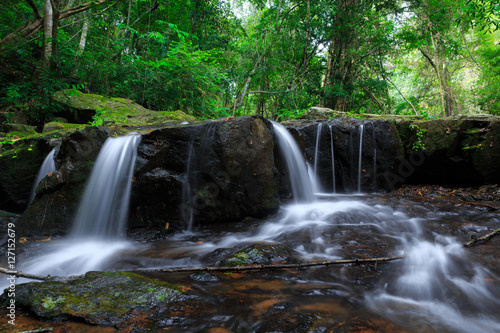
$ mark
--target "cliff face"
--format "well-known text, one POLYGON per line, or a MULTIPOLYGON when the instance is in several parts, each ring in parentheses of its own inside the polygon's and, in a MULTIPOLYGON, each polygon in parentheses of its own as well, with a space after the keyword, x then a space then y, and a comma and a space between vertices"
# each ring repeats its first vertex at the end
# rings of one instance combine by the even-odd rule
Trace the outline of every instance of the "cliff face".
MULTIPOLYGON (((130 203, 129 226, 163 228, 168 224, 169 228, 185 229, 191 224, 240 221, 248 217, 261 218, 277 211, 280 202, 291 198, 289 177, 270 122, 260 117, 242 117, 191 125, 165 126, 159 129, 144 132, 139 146, 130 203)), ((495 118, 480 119, 464 118, 422 121, 338 118, 326 120, 305 120, 286 123, 306 158, 312 174, 316 174, 321 191, 342 193, 391 191, 404 183, 418 183, 466 186, 500 182, 500 121, 495 118)), ((73 133, 63 138, 55 158, 58 170, 48 175, 38 187, 35 200, 18 221, 19 235, 64 233, 69 230, 91 169, 104 141, 117 133, 109 128, 91 127, 73 133)), ((10 181, 2 181, 1 202, 19 202, 19 206, 27 202, 33 179, 42 160, 42 155, 38 154, 35 161, 21 156, 16 160, 9 155, 0 157, 1 175, 10 181)), ((44 145, 40 151, 50 151, 46 141, 40 139, 37 144, 44 145)), ((1 209, 10 210, 4 204, 1 209)))

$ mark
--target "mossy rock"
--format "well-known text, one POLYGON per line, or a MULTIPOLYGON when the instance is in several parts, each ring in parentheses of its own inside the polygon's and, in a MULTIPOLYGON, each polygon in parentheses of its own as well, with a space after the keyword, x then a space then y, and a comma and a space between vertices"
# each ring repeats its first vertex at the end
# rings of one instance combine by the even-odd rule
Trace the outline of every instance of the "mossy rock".
POLYGON ((85 125, 79 124, 66 123, 58 122, 49 122, 44 125, 43 132, 45 133, 53 131, 56 131, 62 133, 70 133, 76 130, 84 129, 85 125))
POLYGON ((225 267, 231 267, 253 265, 266 265, 271 264, 274 262, 278 262, 287 261, 292 256, 298 253, 286 245, 280 244, 255 244, 235 253, 221 261, 219 265, 225 267))
POLYGON ((129 99, 101 96, 103 95, 88 94, 68 89, 54 93, 53 99, 62 105, 66 112, 64 116, 68 118, 72 117, 74 122, 85 123, 93 122, 97 125, 116 126, 158 126, 173 123, 186 122, 195 122, 196 118, 181 111, 152 111, 136 103, 129 99))
POLYGON ((50 281, 39 283, 29 283, 16 286, 16 305, 29 310, 39 317, 50 320, 65 320, 79 318, 89 323, 103 325, 113 325, 132 317, 139 316, 143 313, 148 313, 160 307, 165 308, 171 303, 189 298, 187 294, 188 288, 182 285, 172 284, 149 278, 135 273, 117 272, 113 273, 99 272, 88 272, 83 278, 67 282, 50 281))

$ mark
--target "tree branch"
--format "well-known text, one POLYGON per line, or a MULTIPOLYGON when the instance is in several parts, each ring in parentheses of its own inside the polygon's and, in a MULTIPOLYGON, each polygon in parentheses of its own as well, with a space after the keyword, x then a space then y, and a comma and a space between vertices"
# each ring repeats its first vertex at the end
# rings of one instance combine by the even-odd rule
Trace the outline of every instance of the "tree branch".
POLYGON ((496 230, 483 236, 472 240, 468 242, 463 245, 465 247, 469 247, 479 242, 485 242, 497 235, 500 235, 500 228, 496 230))
MULTIPOLYGON (((43 26, 44 18, 39 16, 26 22, 21 26, 14 31, 10 33, 0 40, 0 48, 5 48, 5 47, 14 43, 20 39, 25 39, 30 37, 37 33, 43 26)), ((60 11, 60 15, 59 19, 62 20, 66 18, 77 14, 87 10, 95 6, 107 3, 121 1, 123 0, 95 0, 67 9, 60 11)))
POLYGON ((26 0, 28 4, 33 10, 35 18, 36 19, 41 18, 41 16, 38 9, 35 4, 33 0, 26 0))
MULTIPOLYGON (((407 253, 404 254, 390 257, 386 257, 363 259, 347 259, 328 261, 292 264, 264 265, 241 266, 231 267, 208 266, 204 267, 183 267, 159 269, 142 269, 132 270, 131 272, 143 273, 146 272, 160 272, 165 273, 188 272, 211 271, 227 272, 228 271, 253 271, 260 270, 293 269, 298 269, 316 266, 324 266, 344 264, 350 264, 373 263, 376 265, 380 262, 386 262, 401 259, 407 256, 407 253)), ((81 279, 86 275, 75 275, 66 277, 50 276, 44 276, 26 273, 19 271, 11 271, 4 268, 0 268, 0 273, 20 277, 44 281, 55 280, 64 280, 62 281, 81 279)))

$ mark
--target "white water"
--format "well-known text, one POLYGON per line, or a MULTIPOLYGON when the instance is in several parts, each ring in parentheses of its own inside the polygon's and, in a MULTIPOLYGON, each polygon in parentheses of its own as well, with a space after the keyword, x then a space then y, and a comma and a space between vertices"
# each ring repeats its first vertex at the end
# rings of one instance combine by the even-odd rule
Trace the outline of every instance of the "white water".
POLYGON ((332 125, 329 125, 330 136, 331 146, 331 156, 332 174, 332 178, 333 188, 332 192, 335 193, 336 193, 336 187, 335 168, 335 164, 334 145, 333 138, 332 125))
POLYGON ((35 181, 33 185, 32 191, 30 197, 29 203, 30 203, 34 200, 36 193, 36 189, 41 181, 48 173, 56 171, 55 160, 54 162, 55 149, 53 149, 46 157, 43 162, 40 168, 35 181))
MULTIPOLYGON (((409 253, 405 259, 388 264, 382 269, 385 273, 380 282, 380 287, 364 296, 365 304, 373 311, 417 332, 500 332, 500 322, 498 312, 500 306, 499 293, 488 286, 488 279, 497 279, 488 271, 468 258, 468 252, 455 238, 427 232, 426 227, 438 214, 430 210, 426 218, 413 218, 398 210, 379 204, 369 204, 357 199, 337 197, 322 201, 315 199, 311 191, 312 199, 282 207, 277 217, 262 225, 255 232, 233 233, 214 240, 215 236, 210 236, 210 240, 202 244, 186 241, 186 248, 207 253, 215 249, 235 246, 240 244, 266 241, 287 244, 295 248, 305 260, 342 258, 343 245, 337 240, 345 232, 380 238, 389 238, 395 241, 397 247, 387 250, 394 254, 409 253)), ((54 275, 77 274, 107 266, 117 252, 130 248, 128 243, 118 240, 74 241, 60 242, 60 250, 34 259, 22 267, 25 272, 54 275)), ((312 188, 303 157, 290 136, 283 135, 280 140, 293 141, 285 146, 292 164, 303 165, 296 173, 290 172, 291 179, 299 177, 303 180, 304 188, 312 188)))
POLYGON ((192 170, 192 162, 194 151, 194 143, 192 139, 189 146, 186 172, 184 177, 182 191, 182 200, 181 213, 186 225, 185 227, 188 232, 191 232, 192 230, 194 218, 194 213, 193 196, 191 187, 192 185, 189 180, 192 170))
MULTIPOLYGON (((133 170, 137 154, 137 146, 140 140, 140 136, 126 136, 117 138, 108 138, 101 150, 93 168, 75 219, 72 234, 69 239, 58 241, 51 241, 48 246, 52 249, 45 249, 44 254, 39 255, 23 261, 18 265, 17 270, 28 272, 32 274, 59 276, 81 274, 94 270, 100 270, 109 268, 118 252, 134 249, 134 245, 122 238, 125 227, 132 179, 133 170)), ((18 283, 25 282, 25 279, 19 279, 18 283)), ((5 283, 0 283, 0 287, 5 287, 5 283)))
MULTIPOLYGON (((311 179, 318 179, 318 165, 320 145, 320 141, 323 123, 319 123, 318 125, 316 137, 315 153, 314 160, 314 178, 311 179)), ((319 182, 316 186, 315 192, 321 192, 321 188, 319 182)))
POLYGON ((359 151, 358 170, 358 193, 361 193, 361 182, 362 162, 362 151, 363 141, 364 125, 360 125, 359 128, 359 138, 360 136, 359 145, 359 151))
MULTIPOLYGON (((243 243, 276 242, 292 245, 305 260, 324 259, 332 260, 341 258, 342 245, 337 243, 334 234, 339 230, 345 230, 382 239, 392 239, 398 246, 389 251, 394 254, 407 253, 407 258, 392 263, 386 280, 382 280, 381 287, 365 295, 365 304, 373 311, 417 332, 500 332, 500 320, 498 314, 500 307, 499 291, 490 290, 487 279, 497 279, 484 268, 470 260, 465 249, 455 238, 434 233, 430 236, 425 230, 426 220, 412 217, 384 205, 369 205, 357 200, 337 198, 327 201, 313 200, 309 202, 283 206, 276 218, 264 224, 254 232, 226 236, 217 241, 211 241, 195 246, 208 252, 218 248, 229 248, 243 243)), ((363 128, 361 124, 360 131, 360 144, 359 175, 361 172, 361 155, 363 128)), ((290 149, 291 154, 301 154, 296 150, 290 149)), ((304 180, 308 180, 307 174, 301 174, 304 180)), ((294 160, 301 159, 293 155, 294 160)), ((291 172, 291 177, 297 176, 291 172)))
POLYGON ((295 202, 310 202, 314 200, 314 195, 313 186, 310 180, 305 160, 294 139, 284 126, 273 121, 273 127, 275 131, 283 158, 284 157, 288 170, 292 187, 292 191, 295 202))
POLYGON ((140 140, 140 136, 134 136, 130 135, 116 138, 108 138, 104 144, 95 163, 89 179, 73 225, 72 237, 76 239, 87 237, 106 239, 120 238, 124 232, 128 210, 128 206, 134 166, 137 154, 137 146, 140 140))

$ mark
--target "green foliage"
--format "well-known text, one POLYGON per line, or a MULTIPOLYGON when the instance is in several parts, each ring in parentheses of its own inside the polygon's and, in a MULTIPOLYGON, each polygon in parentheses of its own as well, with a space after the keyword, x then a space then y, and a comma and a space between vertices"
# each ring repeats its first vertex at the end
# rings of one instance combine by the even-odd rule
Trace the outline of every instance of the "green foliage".
MULTIPOLYGON (((48 64, 41 58, 44 37, 41 30, 26 40, 17 41, 0 51, 0 108, 23 111, 32 123, 40 126, 54 117, 58 107, 51 98, 54 92, 68 88, 108 96, 128 98, 152 110, 182 110, 200 119, 224 117, 233 115, 258 114, 280 120, 297 118, 312 105, 322 104, 327 107, 356 114, 371 113, 419 114, 430 119, 442 114, 487 112, 500 115, 500 65, 495 43, 498 38, 500 0, 478 0, 344 1, 310 0, 304 1, 274 0, 268 1, 252 0, 244 2, 245 16, 237 19, 230 9, 230 2, 222 0, 205 1, 201 0, 159 2, 151 0, 118 1, 111 7, 98 6, 59 22, 55 53, 48 64), (88 23, 88 34, 83 36, 84 22, 88 23), (79 47, 85 41, 85 48, 79 47)), ((4 37, 35 16, 27 2, 6 0, 0 23, 0 36, 4 37)), ((107 121, 99 113, 92 121, 92 125, 103 125, 107 121)), ((43 13, 44 1, 34 0, 38 10, 43 13)))
POLYGON ((412 123, 408 127, 414 131, 417 138, 417 139, 413 144, 411 148, 413 150, 417 151, 426 149, 425 145, 423 142, 423 138, 425 134, 427 131, 426 129, 422 129, 417 125, 416 125, 412 123))

